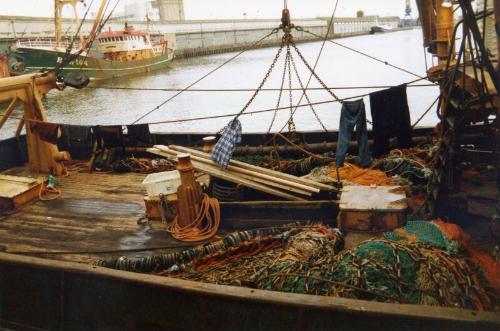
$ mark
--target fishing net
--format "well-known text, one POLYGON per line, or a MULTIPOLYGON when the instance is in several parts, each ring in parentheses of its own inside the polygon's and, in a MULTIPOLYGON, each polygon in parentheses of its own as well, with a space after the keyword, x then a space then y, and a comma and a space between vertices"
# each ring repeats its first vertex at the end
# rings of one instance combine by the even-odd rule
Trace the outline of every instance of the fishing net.
POLYGON ((461 249, 459 244, 455 241, 450 241, 443 233, 437 225, 432 222, 424 221, 408 221, 405 226, 384 234, 384 238, 392 240, 406 240, 412 242, 416 242, 436 247, 455 253, 459 253, 461 249))
MULTIPOLYGON (((338 169, 338 173, 341 181, 354 184, 363 185, 391 185, 392 183, 390 179, 383 171, 375 169, 367 168, 367 169, 359 167, 353 164, 345 162, 343 167, 338 169)), ((330 165, 313 169, 308 176, 309 178, 319 182, 331 182, 337 180, 337 168, 335 167, 335 163, 330 163, 330 165)))
POLYGON ((264 273, 266 274, 275 270, 300 270, 304 262, 310 260, 317 262, 320 255, 332 258, 343 248, 343 236, 339 231, 320 224, 320 226, 296 228, 276 236, 261 237, 246 241, 229 249, 224 250, 193 260, 190 264, 171 269, 161 274, 167 274, 187 279, 227 285, 244 285, 259 288, 258 283, 264 273))
POLYGON ((434 223, 421 221, 408 223, 405 227, 386 234, 384 239, 371 239, 343 252, 343 235, 337 230, 321 224, 294 225, 233 233, 221 240, 181 252, 155 256, 136 260, 120 258, 99 264, 125 270, 136 270, 185 279, 227 285, 232 285, 284 292, 331 296, 386 302, 456 307, 489 311, 498 305, 498 294, 492 286, 491 276, 477 268, 482 259, 469 259, 459 253, 468 247, 462 233, 454 227, 442 232, 439 221, 434 223))
POLYGON ((236 249, 244 243, 254 240, 258 242, 267 237, 272 237, 279 241, 284 237, 288 236, 291 232, 313 228, 314 229, 323 225, 311 221, 306 223, 292 223, 284 225, 235 232, 227 235, 222 239, 217 240, 201 244, 195 247, 180 251, 144 256, 121 256, 109 259, 103 259, 95 261, 94 265, 115 269, 143 273, 162 272, 168 269, 177 270, 183 269, 186 264, 190 264, 196 259, 202 258, 217 253, 224 252, 229 249, 236 249))
POLYGON ((432 161, 433 151, 433 145, 402 150, 396 149, 391 151, 388 156, 382 159, 378 160, 378 164, 377 167, 385 172, 389 176, 393 176, 397 175, 408 180, 413 184, 426 184, 432 173, 431 167, 430 165, 432 161))
POLYGON ((489 289, 471 261, 439 248, 406 241, 371 240, 341 254, 338 258, 338 262, 331 270, 331 275, 334 280, 359 288, 347 288, 343 290, 342 296, 383 301, 468 308, 482 310, 492 308, 495 293, 489 289))
POLYGON ((500 261, 494 259, 489 255, 479 250, 474 243, 470 236, 457 225, 452 223, 448 223, 441 220, 432 221, 442 232, 448 239, 449 241, 456 242, 470 259, 481 269, 484 275, 492 286, 498 291, 500 291, 500 261))

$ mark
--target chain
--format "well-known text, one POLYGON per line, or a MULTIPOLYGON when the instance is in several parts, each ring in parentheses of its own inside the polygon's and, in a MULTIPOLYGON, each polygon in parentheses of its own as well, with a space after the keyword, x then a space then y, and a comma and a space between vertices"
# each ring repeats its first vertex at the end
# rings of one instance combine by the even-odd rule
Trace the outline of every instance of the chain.
POLYGON ((290 40, 291 44, 297 53, 308 69, 326 91, 338 101, 341 102, 340 98, 327 87, 327 86, 320 78, 312 68, 301 53, 293 40, 290 40))
POLYGON ((280 89, 279 92, 279 94, 276 106, 276 110, 274 111, 272 119, 267 133, 269 134, 272 129, 273 126, 278 112, 278 108, 279 108, 282 96, 284 85, 286 73, 286 68, 287 64, 286 59, 284 62, 283 71, 280 89))
POLYGON ((293 120, 293 101, 292 92, 291 65, 291 58, 290 43, 292 39, 291 35, 287 36, 285 33, 285 36, 288 42, 287 43, 287 52, 286 59, 288 72, 289 94, 290 116, 287 123, 288 125, 288 131, 291 132, 295 132, 296 130, 295 124, 293 120))
MULTIPOLYGON (((274 68, 280 56, 284 46, 283 40, 274 58, 272 63, 269 68, 260 84, 252 96, 245 105, 239 113, 234 117, 233 121, 238 119, 254 100, 262 88, 265 84, 274 68)), ((223 128, 217 133, 219 134, 223 132, 225 128, 223 128)))
MULTIPOLYGON (((307 94, 301 79, 297 68, 294 60, 292 56, 290 56, 291 62, 298 81, 301 88, 308 103, 310 104, 311 102, 308 95, 307 94)), ((328 130, 319 117, 316 111, 312 105, 310 105, 310 108, 319 123, 325 132, 329 131, 328 130)), ((290 115, 293 116, 293 113, 290 115)))
POLYGON ((152 113, 158 110, 163 106, 169 102, 201 81, 229 63, 247 51, 255 48, 259 45, 266 39, 271 36, 278 33, 280 29, 276 28, 269 33, 250 45, 246 47, 242 50, 205 74, 192 83, 187 86, 172 96, 165 100, 154 108, 148 111, 132 122, 131 124, 136 124, 144 118, 148 116, 152 113))

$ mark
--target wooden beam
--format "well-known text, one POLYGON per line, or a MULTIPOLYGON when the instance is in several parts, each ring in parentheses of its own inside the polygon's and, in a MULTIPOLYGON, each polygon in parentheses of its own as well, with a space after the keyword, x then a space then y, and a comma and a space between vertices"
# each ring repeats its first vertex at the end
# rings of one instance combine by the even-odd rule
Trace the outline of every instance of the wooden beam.
MULTIPOLYGON (((269 194, 283 198, 288 200, 297 201, 307 201, 306 199, 293 195, 287 193, 279 190, 274 189, 262 184, 241 177, 233 174, 229 172, 221 170, 217 167, 202 163, 201 162, 192 160, 193 167, 197 170, 201 171, 213 176, 221 179, 230 181, 244 186, 250 188, 269 194)), ((147 151, 153 154, 165 157, 169 155, 176 155, 181 153, 174 151, 169 152, 161 151, 156 148, 151 148, 147 151)))
MULTIPOLYGON (((247 178, 270 186, 274 186, 282 189, 286 189, 297 193, 310 196, 314 193, 318 193, 321 191, 319 189, 306 185, 279 178, 275 176, 271 176, 266 174, 261 170, 265 169, 263 168, 259 171, 250 170, 239 167, 233 165, 229 165, 226 170, 239 173, 244 177, 251 177, 247 178)), ((208 164, 214 166, 219 166, 210 159, 194 155, 190 156, 194 160, 208 164)), ((156 145, 154 147, 162 151, 167 151, 169 147, 156 145)))
POLYGON ((5 112, 0 120, 0 130, 15 109, 18 100, 17 96, 15 96, 7 108, 5 112))
MULTIPOLYGON (((332 186, 320 183, 310 180, 298 177, 288 174, 252 165, 241 161, 231 160, 229 164, 231 165, 238 166, 245 169, 262 172, 268 175, 298 183, 311 186, 317 188, 321 190, 331 191, 336 189, 332 186)), ((184 147, 175 145, 172 145, 168 148, 175 150, 206 158, 210 158, 209 154, 198 151, 194 149, 184 147)))
POLYGON ((25 124, 24 118, 21 118, 19 122, 16 130, 15 135, 18 138, 19 137, 23 128, 25 124))

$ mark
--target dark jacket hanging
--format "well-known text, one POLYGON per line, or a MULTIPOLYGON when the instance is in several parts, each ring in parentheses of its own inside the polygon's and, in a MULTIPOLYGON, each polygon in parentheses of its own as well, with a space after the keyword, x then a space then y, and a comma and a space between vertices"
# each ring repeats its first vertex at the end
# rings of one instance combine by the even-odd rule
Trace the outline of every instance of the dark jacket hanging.
POLYGON ((373 135, 374 143, 372 151, 374 157, 379 157, 388 154, 390 150, 389 138, 393 137, 397 137, 399 148, 407 148, 411 147, 411 129, 410 118, 406 88, 406 84, 375 92, 370 95, 370 102, 373 125, 373 135))

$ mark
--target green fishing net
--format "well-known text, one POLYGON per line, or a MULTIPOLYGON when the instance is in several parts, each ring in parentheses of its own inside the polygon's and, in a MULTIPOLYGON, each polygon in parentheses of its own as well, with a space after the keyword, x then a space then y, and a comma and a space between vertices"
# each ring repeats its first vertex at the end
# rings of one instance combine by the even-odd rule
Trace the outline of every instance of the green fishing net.
POLYGON ((441 248, 454 253, 460 253, 461 249, 457 242, 448 240, 448 239, 442 232, 436 224, 426 221, 409 221, 405 226, 392 232, 385 233, 384 238, 391 240, 407 240, 416 242, 441 248))
POLYGON ((160 274, 192 280, 228 285, 236 285, 275 291, 340 297, 398 303, 419 304, 477 309, 490 309, 495 306, 496 294, 488 285, 471 261, 457 254, 453 243, 449 242, 434 224, 425 222, 410 222, 407 226, 387 234, 384 239, 373 239, 343 251, 343 236, 338 230, 323 226, 297 227, 283 233, 252 238, 182 264, 160 274))

